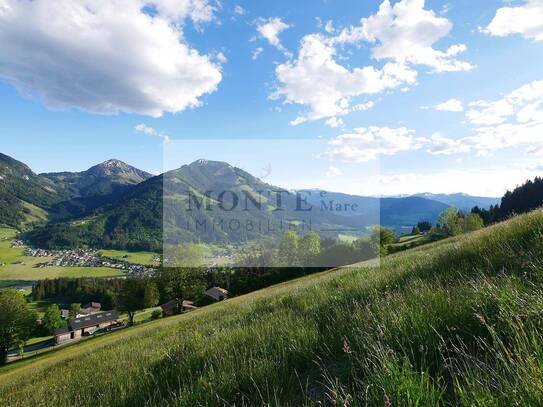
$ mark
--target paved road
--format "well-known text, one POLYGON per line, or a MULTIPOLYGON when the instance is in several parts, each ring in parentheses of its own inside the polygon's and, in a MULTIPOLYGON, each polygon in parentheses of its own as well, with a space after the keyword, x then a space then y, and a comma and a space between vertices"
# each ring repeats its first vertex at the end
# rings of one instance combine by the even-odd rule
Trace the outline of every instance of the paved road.
MULTIPOLYGON (((25 354, 26 353, 27 353, 39 350, 53 345, 54 343, 53 339, 49 339, 44 341, 25 346, 23 349, 25 354)), ((19 351, 15 349, 8 352, 8 359, 16 357, 19 355, 19 351)))

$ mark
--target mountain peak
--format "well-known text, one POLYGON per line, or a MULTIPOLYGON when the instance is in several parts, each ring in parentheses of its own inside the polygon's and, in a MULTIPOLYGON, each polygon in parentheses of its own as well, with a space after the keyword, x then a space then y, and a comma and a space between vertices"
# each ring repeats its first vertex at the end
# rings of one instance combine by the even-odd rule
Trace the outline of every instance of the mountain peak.
POLYGON ((129 165, 124 162, 117 159, 110 159, 88 169, 85 173, 90 174, 101 177, 106 177, 123 175, 127 175, 134 176, 141 179, 142 181, 151 177, 152 175, 145 172, 129 165))
POLYGON ((104 167, 108 167, 125 168, 130 168, 130 166, 124 162, 115 158, 104 161, 103 163, 97 165, 104 167))
POLYGON ((201 158, 189 164, 190 167, 197 166, 210 166, 219 167, 217 166, 224 167, 232 167, 231 165, 226 162, 220 161, 216 161, 212 160, 204 159, 201 158))

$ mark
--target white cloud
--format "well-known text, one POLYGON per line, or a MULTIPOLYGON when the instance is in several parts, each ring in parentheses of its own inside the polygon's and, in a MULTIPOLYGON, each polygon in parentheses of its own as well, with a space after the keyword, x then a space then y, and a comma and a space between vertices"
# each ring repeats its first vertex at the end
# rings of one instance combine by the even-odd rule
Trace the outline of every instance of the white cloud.
POLYGON ((279 34, 291 26, 283 22, 281 18, 275 17, 277 18, 259 19, 257 22, 257 30, 261 37, 267 40, 270 44, 278 49, 283 53, 288 54, 288 52, 281 43, 279 38, 279 34))
POLYGON ((440 134, 435 134, 430 137, 429 143, 430 145, 426 151, 431 154, 442 155, 446 155, 462 153, 466 153, 472 150, 470 147, 464 144, 462 140, 453 139, 445 137, 440 134))
POLYGON ((251 59, 254 60, 258 59, 258 58, 263 51, 263 49, 262 47, 258 47, 252 52, 251 59))
POLYGON ((528 152, 538 151, 543 145, 543 80, 532 82, 522 86, 506 95, 501 99, 493 101, 478 101, 470 103, 470 109, 465 113, 468 120, 475 126, 473 130, 474 134, 467 137, 454 140, 441 137, 435 140, 429 151, 436 154, 448 154, 473 151, 480 155, 487 155, 496 150, 520 146, 526 146, 528 152))
POLYGON ((226 64, 228 61, 227 57, 221 52, 220 52, 215 55, 216 60, 221 64, 226 64))
MULTIPOLYGON (((473 126, 471 135, 458 138, 452 138, 436 133, 429 137, 415 137, 415 132, 402 127, 397 129, 382 127, 359 128, 352 132, 340 135, 331 140, 325 155, 329 157, 354 162, 364 162, 372 160, 381 155, 393 155, 399 152, 424 148, 428 153, 436 155, 446 155, 468 153, 474 153, 478 156, 485 157, 491 156, 495 151, 508 148, 523 147, 527 154, 543 154, 543 80, 527 83, 496 101, 479 101, 470 103, 471 109, 465 114, 473 126)), ((459 107, 448 100, 446 108, 459 107)), ((329 125, 335 124, 335 120, 330 119, 325 123, 329 125)))
POLYGON ((342 126, 343 126, 344 123, 342 119, 341 118, 333 117, 325 121, 325 124, 332 128, 336 128, 342 126))
POLYGON ((328 170, 326 171, 326 175, 328 178, 332 178, 340 176, 343 174, 342 171, 337 168, 333 166, 329 166, 328 170))
POLYGON ((367 101, 369 102, 354 105, 352 108, 352 111, 364 111, 369 110, 373 108, 375 104, 373 101, 367 101))
POLYGON ((310 106, 310 111, 296 118, 291 124, 296 125, 309 120, 315 120, 348 114, 350 110, 351 99, 356 96, 379 93, 385 90, 407 84, 412 84, 416 82, 417 72, 405 66, 394 63, 388 63, 380 70, 370 66, 350 70, 336 62, 334 58, 336 51, 325 38, 318 34, 311 34, 303 38, 297 59, 277 66, 275 74, 282 85, 271 95, 272 99, 284 98, 286 103, 293 103, 310 106))
POLYGON ((536 102, 529 104, 525 106, 520 110, 518 112, 516 116, 517 121, 523 123, 527 123, 537 121, 541 121, 543 117, 543 98, 536 102))
POLYGON ((325 154, 329 158, 342 160, 349 162, 367 162, 375 159, 380 155, 393 155, 402 151, 415 150, 421 148, 426 141, 426 139, 416 137, 414 131, 406 128, 373 127, 355 129, 354 132, 342 134, 332 139, 325 154))
POLYGON ((449 34, 452 28, 452 23, 446 18, 436 16, 434 11, 424 9, 425 0, 402 0, 392 5, 389 0, 384 0, 377 13, 367 18, 362 18, 359 26, 344 29, 334 40, 339 43, 356 43, 364 41, 376 44, 372 48, 372 55, 376 60, 391 59, 401 63, 406 63, 429 66, 437 72, 450 71, 465 71, 474 68, 470 63, 458 60, 456 57, 467 49, 464 44, 456 44, 443 51, 432 48, 435 43, 449 34))
MULTIPOLYGON (((543 145, 538 145, 540 146, 530 146, 526 149, 526 153, 532 155, 543 155, 543 145)), ((543 170, 543 166, 539 169, 543 170)))
POLYGON ((523 5, 512 7, 504 7, 497 10, 496 14, 491 22, 484 31, 491 35, 503 37, 513 34, 520 34, 525 38, 537 41, 543 41, 543 0, 527 0, 523 5))
POLYGON ((139 132, 149 135, 156 135, 157 133, 156 129, 153 128, 148 126, 143 123, 141 123, 137 125, 136 124, 135 129, 138 133, 139 132))
POLYGON ((177 112, 200 105, 202 96, 215 91, 222 78, 220 66, 212 62, 210 56, 201 54, 185 42, 182 29, 185 20, 190 19, 197 24, 212 21, 214 9, 204 0, 136 0, 128 2, 120 0, 62 0, 52 1, 40 0, 30 1, 2 0, 0 7, 0 77, 14 86, 23 94, 37 97, 52 109, 78 108, 95 113, 114 114, 122 111, 159 117, 166 112, 177 112), (147 13, 145 7, 153 7, 153 13, 147 13))
POLYGON ((404 92, 417 82, 417 72, 414 66, 421 65, 431 67, 435 72, 454 71, 464 71, 474 68, 471 64, 457 59, 458 55, 466 50, 466 46, 462 44, 455 44, 444 50, 434 49, 434 44, 448 35, 452 28, 452 23, 445 18, 439 17, 431 10, 424 10, 424 0, 401 0, 392 6, 389 0, 384 0, 381 5, 378 12, 370 17, 361 19, 360 25, 337 31, 329 24, 329 33, 338 33, 331 36, 324 34, 309 34, 302 38, 297 57, 276 67, 276 76, 279 84, 275 92, 271 95, 272 99, 283 98, 284 102, 306 106, 310 111, 301 114, 290 123, 294 125, 310 120, 325 119, 347 114, 357 109, 350 108, 354 98, 364 95, 381 93, 390 89, 399 88, 404 92), (364 43, 370 43, 372 57, 378 61, 385 61, 381 67, 367 66, 350 68, 339 63, 341 56, 337 56, 337 48, 344 44, 360 45, 364 43))
POLYGON ((469 103, 471 109, 466 112, 466 116, 472 124, 481 125, 493 125, 500 124, 506 121, 506 118, 514 112, 513 107, 507 99, 491 102, 487 102, 483 100, 469 103))
POLYGON ((330 20, 325 24, 324 29, 325 31, 330 34, 334 33, 335 30, 333 25, 333 21, 331 20, 330 20))
POLYGON ((246 14, 246 10, 241 6, 240 5, 236 5, 234 8, 234 10, 235 14, 240 15, 244 15, 246 14))
POLYGON ((164 143, 169 143, 171 140, 169 136, 163 133, 158 131, 154 128, 146 125, 147 124, 141 123, 137 125, 136 125, 134 129, 136 132, 151 136, 158 137, 162 139, 164 143))
MULTIPOLYGON (((517 166, 508 165, 499 166, 472 168, 449 169, 442 171, 435 171, 420 173, 384 174, 375 183, 379 189, 379 193, 386 195, 411 194, 423 191, 431 191, 435 193, 456 193, 460 191, 469 194, 481 196, 491 196, 498 197, 503 195, 507 189, 511 189, 520 184, 541 174, 540 170, 521 165, 517 166)), ((371 185, 369 182, 363 185, 371 185)))
POLYGON ((464 110, 463 105, 461 101, 457 99, 451 99, 446 101, 435 106, 435 109, 439 111, 460 112, 464 110))

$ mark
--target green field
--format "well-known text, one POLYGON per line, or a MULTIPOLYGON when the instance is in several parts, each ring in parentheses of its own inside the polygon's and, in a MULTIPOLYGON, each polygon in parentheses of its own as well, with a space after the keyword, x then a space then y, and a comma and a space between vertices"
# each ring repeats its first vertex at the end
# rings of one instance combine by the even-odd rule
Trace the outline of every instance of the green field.
POLYGON ((124 261, 135 264, 150 265, 158 265, 158 262, 153 261, 154 258, 157 257, 157 253, 147 252, 131 252, 119 250, 99 250, 102 256, 124 261))
MULTIPOLYGON (((135 315, 134 320, 135 324, 137 324, 150 321, 153 311, 157 310, 161 311, 161 307, 152 307, 154 308, 149 308, 144 310, 138 311, 135 315)), ((121 314, 120 317, 123 321, 127 322, 128 318, 127 314, 121 314)))
MULTIPOLYGON (((52 259, 47 257, 38 258, 24 256, 24 248, 11 248, 11 239, 0 240, 0 281, 10 281, 10 285, 16 285, 16 281, 23 281, 27 284, 32 281, 55 278, 64 277, 74 278, 79 277, 106 277, 123 275, 122 270, 102 267, 97 268, 89 267, 55 267, 37 268, 33 267, 35 264, 45 262, 52 259)), ((8 238, 10 236, 6 233, 8 238)))
POLYGON ((17 232, 15 229, 10 228, 0 227, 0 240, 9 239, 11 239, 15 237, 17 232))
POLYGON ((400 251, 417 247, 431 242, 430 236, 426 234, 418 234, 414 235, 405 235, 400 237, 398 242, 394 243, 389 246, 392 252, 400 251))
POLYGON ((11 267, 0 268, 0 280, 16 280, 33 281, 45 279, 62 278, 102 277, 109 277, 120 276, 124 274, 122 270, 104 267, 58 267, 36 268, 32 268, 27 265, 15 265, 11 267))
POLYGON ((235 405, 440 406, 508 406, 517 405, 538 406, 543 404, 543 212, 538 211, 487 229, 430 244, 383 258, 379 267, 366 264, 312 275, 209 306, 184 315, 162 319, 76 344, 33 358, 10 364, 0 369, 0 405, 81 406, 110 405, 186 406, 201 405, 235 405))
POLYGON ((54 336, 43 336, 45 337, 40 337, 32 338, 25 342, 25 345, 31 345, 42 342, 47 341, 48 341, 54 338, 54 336))

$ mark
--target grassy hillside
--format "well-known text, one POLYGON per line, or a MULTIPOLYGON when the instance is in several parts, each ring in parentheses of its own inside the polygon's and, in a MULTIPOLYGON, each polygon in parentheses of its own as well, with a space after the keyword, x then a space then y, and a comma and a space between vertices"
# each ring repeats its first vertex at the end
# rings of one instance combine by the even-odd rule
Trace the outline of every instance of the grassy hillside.
POLYGON ((186 315, 165 319, 77 344, 0 370, 0 405, 192 405, 313 405, 318 400, 334 405, 542 405, 543 398, 543 213, 538 211, 475 233, 421 247, 383 259, 380 267, 368 264, 317 274, 207 307, 186 315))

